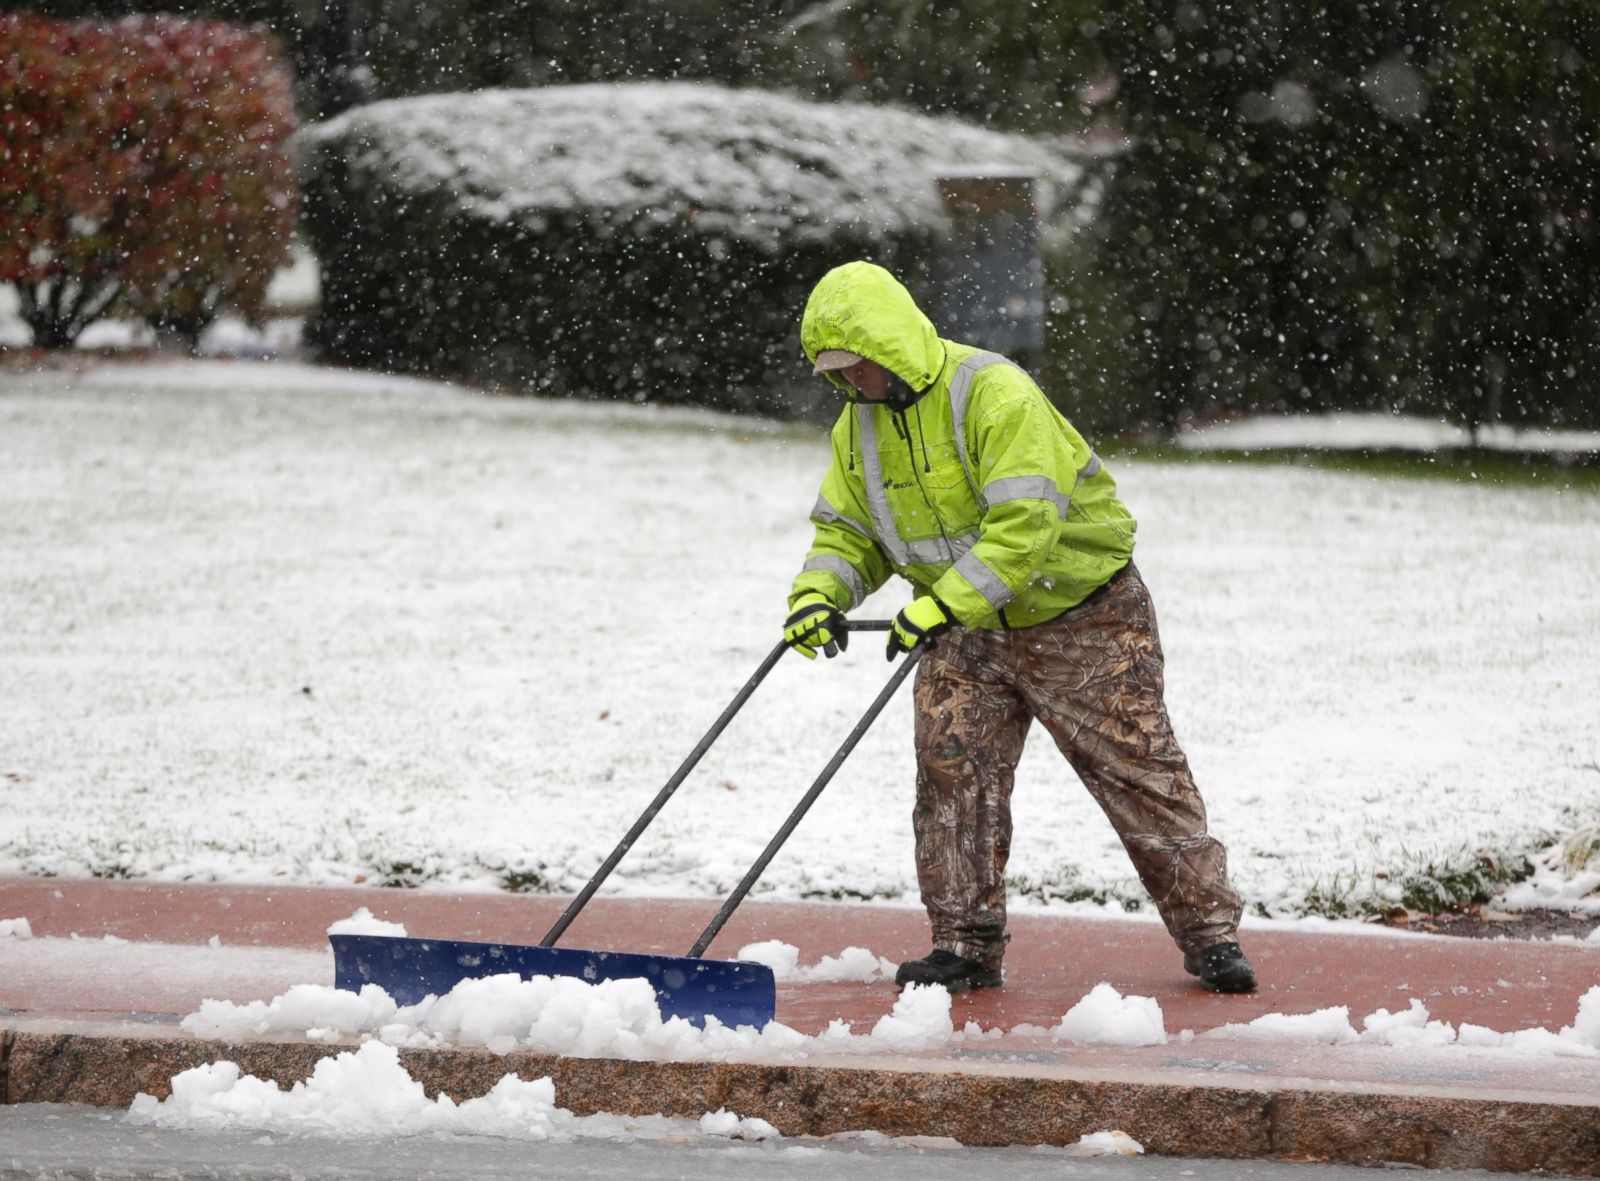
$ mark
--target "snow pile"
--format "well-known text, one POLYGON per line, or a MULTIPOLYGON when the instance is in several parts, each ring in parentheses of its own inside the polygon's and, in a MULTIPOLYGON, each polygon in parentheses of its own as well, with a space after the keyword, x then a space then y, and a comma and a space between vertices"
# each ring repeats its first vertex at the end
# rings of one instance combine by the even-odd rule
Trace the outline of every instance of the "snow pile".
POLYGON ((1101 982, 1065 1014, 1059 1024, 1049 1031, 1052 1039, 1080 1045, 1110 1045, 1131 1046, 1162 1045, 1167 1041, 1162 1010, 1154 998, 1134 996, 1123 997, 1110 983, 1101 982))
POLYGON ((1394 1014, 1383 1008, 1362 1019, 1363 1031, 1360 1038, 1364 1042, 1403 1047, 1427 1047, 1447 1045, 1456 1040, 1456 1032, 1448 1023, 1429 1020, 1429 1012, 1419 999, 1412 998, 1406 1011, 1394 1014))
POLYGON ((319 985, 299 984, 268 1002, 254 1001, 241 1005, 226 1001, 205 999, 197 1012, 184 1018, 180 1027, 197 1037, 225 1040, 243 1040, 261 1036, 285 1034, 309 1034, 318 1039, 331 1039, 367 1032, 375 1033, 395 1021, 400 1008, 381 987, 368 984, 357 993, 319 985))
MULTIPOLYGON (((1533 872, 1527 879, 1509 886, 1495 904, 1502 909, 1515 911, 1545 909, 1600 915, 1600 872, 1587 868, 1574 869, 1565 864, 1566 846, 1559 842, 1532 858, 1533 872)), ((1594 940, 1600 931, 1598 927, 1589 937, 1594 940)))
POLYGON ((723 1107, 715 1112, 709 1112, 701 1116, 698 1122, 698 1128, 704 1135, 741 1140, 767 1140, 780 1138, 781 1133, 768 1121, 752 1117, 741 1117, 723 1107))
POLYGON ((429 1101, 421 1083, 407 1073, 394 1047, 371 1041, 358 1049, 319 1061, 309 1081, 297 1082, 286 1093, 273 1082, 244 1074, 234 1062, 221 1061, 182 1072, 172 1079, 172 1095, 163 1101, 142 1093, 136 1097, 126 1117, 130 1123, 182 1129, 244 1129, 313 1136, 385 1136, 460 1134, 535 1141, 648 1134, 682 1136, 695 1134, 756 1140, 778 1138, 778 1130, 762 1119, 744 1119, 723 1109, 694 1121, 657 1116, 632 1119, 605 1114, 581 1118, 556 1105, 554 1085, 549 1077, 527 1082, 508 1072, 486 1095, 457 1103, 444 1093, 429 1101))
POLYGON ((703 1030, 678 1017, 663 1019, 652 987, 641 978, 590 983, 579 978, 501 975, 463 981, 443 997, 428 997, 413 1006, 399 1006, 381 987, 368 984, 358 993, 302 983, 268 1002, 237 1003, 208 999, 180 1024, 191 1035, 223 1041, 292 1033, 323 1041, 360 1037, 405 1046, 477 1045, 502 1054, 517 1050, 581 1057, 607 1057, 634 1060, 720 1060, 735 1056, 796 1057, 812 1052, 904 1051, 934 1048, 957 1036, 951 1023, 949 992, 938 986, 907 988, 867 1035, 856 1034, 849 1023, 837 1019, 823 1033, 811 1038, 774 1020, 759 1030, 747 1026, 732 1029, 709 1017, 703 1030))
POLYGON ((34 936, 28 919, 19 917, 11 919, 0 920, 0 938, 30 939, 34 936))
POLYGON ((1075 185, 1081 170, 1066 158, 1064 145, 891 108, 810 102, 781 94, 694 82, 596 84, 430 95, 367 104, 299 133, 303 149, 340 151, 353 172, 405 194, 425 194, 487 221, 519 223, 541 233, 551 220, 579 209, 605 216, 614 229, 647 229, 692 221, 698 234, 717 234, 772 250, 853 227, 873 237, 948 230, 948 219, 935 180, 957 166, 1027 169, 1060 186, 1075 185))
POLYGON ((1202 1038, 1337 1045, 1357 1043, 1418 1049, 1453 1046, 1471 1049, 1499 1050, 1527 1056, 1600 1057, 1600 985, 1594 986, 1581 998, 1574 1023, 1554 1033, 1541 1027, 1503 1033, 1465 1022, 1457 1029, 1446 1022, 1433 1020, 1423 1002, 1413 997, 1407 1010, 1393 1014, 1383 1007, 1362 1019, 1360 1033, 1350 1024, 1348 1006, 1333 1007, 1302 1015, 1267 1014, 1248 1023, 1224 1025, 1201 1034, 1202 1038))
POLYGON ((1247 1023, 1232 1023, 1201 1033, 1201 1037, 1246 1041, 1337 1045, 1358 1042, 1359 1036, 1350 1023, 1348 1006, 1335 1006, 1308 1014, 1292 1015, 1277 1013, 1266 1014, 1247 1023))
POLYGON ((855 946, 846 947, 838 956, 824 956, 817 964, 803 968, 799 966, 799 949, 778 939, 742 946, 735 959, 762 964, 773 971, 775 979, 781 982, 800 983, 844 982, 872 983, 894 978, 897 964, 864 948, 855 946))
MULTIPOLYGON (((573 977, 520 977, 506 974, 460 982, 448 995, 401 1007, 379 986, 366 984, 358 994, 304 983, 271 1000, 244 1004, 208 999, 180 1025, 193 1036, 221 1040, 296 1034, 323 1041, 367 1037, 402 1046, 474 1045, 502 1054, 517 1050, 582 1057, 697 1060, 751 1055, 794 1059, 812 1053, 902 1052, 935 1049, 948 1043, 1004 1039, 1006 1032, 969 1022, 958 1032, 952 1024, 950 994, 940 986, 909 986, 865 1035, 838 1019, 817 1036, 806 1036, 774 1020, 760 1031, 747 1027, 730 1029, 712 1018, 702 1030, 678 1018, 662 1019, 652 988, 643 979, 591 983, 573 977)), ((1153 998, 1123 995, 1104 981, 1068 1010, 1054 1028, 1020 1025, 1011 1033, 1083 1045, 1158 1046, 1168 1041, 1162 1010, 1153 998)), ((1282 1041, 1287 1027, 1290 1040, 1330 1040, 1304 1033, 1308 1018, 1284 1018, 1215 1030, 1212 1035, 1282 1041)), ((784 953, 767 949, 769 957, 786 961, 784 953)), ((1338 1010, 1348 1031, 1347 1010, 1338 1010)))
POLYGON ((332 935, 340 934, 389 936, 404 938, 408 934, 404 924, 377 919, 367 907, 360 907, 349 917, 336 921, 327 928, 327 934, 332 935))
POLYGON ((1070 1156, 1122 1156, 1141 1155, 1145 1152, 1141 1143, 1119 1129, 1085 1134, 1076 1143, 1064 1149, 1064 1154, 1070 1156))
POLYGON ((954 1031, 950 1016, 951 1008, 951 995, 942 985, 911 985, 902 990, 892 1011, 880 1019, 866 1039, 852 1039, 844 1044, 856 1048, 878 1047, 901 1050, 930 1049, 949 1041, 954 1031))

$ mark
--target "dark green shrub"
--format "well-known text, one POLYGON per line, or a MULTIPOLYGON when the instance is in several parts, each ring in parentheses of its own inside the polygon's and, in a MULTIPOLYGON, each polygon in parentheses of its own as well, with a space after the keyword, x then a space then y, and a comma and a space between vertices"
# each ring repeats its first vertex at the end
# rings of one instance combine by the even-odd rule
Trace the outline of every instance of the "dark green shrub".
POLYGON ((1407 5, 1340 5, 1294 0, 1270 7, 1104 0, 1096 37, 1120 82, 1107 107, 1128 131, 1128 151, 1106 161, 1098 285, 1111 292, 1100 321, 1116 325, 1130 386, 1157 395, 1150 420, 1169 429, 1187 414, 1384 409, 1439 416, 1474 427, 1488 422, 1600 426, 1600 225, 1595 202, 1600 186, 1600 76, 1593 6, 1585 0, 1433 0, 1407 5))
POLYGON ((915 290, 930 243, 948 224, 933 181, 940 168, 974 163, 1028 166, 1068 186, 1078 173, 1059 150, 1033 140, 878 107, 809 103, 773 94, 686 83, 566 87, 428 97, 363 107, 302 133, 307 225, 323 264, 323 302, 310 337, 342 362, 453 375, 555 393, 695 403, 803 414, 820 393, 802 365, 796 327, 809 288, 828 267, 851 258, 870 257, 905 275, 915 290))

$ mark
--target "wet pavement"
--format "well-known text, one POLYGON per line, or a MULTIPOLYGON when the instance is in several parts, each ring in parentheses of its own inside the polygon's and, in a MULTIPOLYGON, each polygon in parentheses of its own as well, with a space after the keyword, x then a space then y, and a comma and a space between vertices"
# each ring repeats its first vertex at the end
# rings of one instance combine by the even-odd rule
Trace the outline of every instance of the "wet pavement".
MULTIPOLYGON (((1507 1031, 1572 1025, 1583 993, 1600 982, 1600 945, 1452 938, 1371 928, 1246 926, 1242 939, 1262 982, 1254 995, 1220 996, 1196 988, 1164 930, 1154 921, 1016 915, 1003 988, 954 997, 954 1025, 1049 1027, 1099 982, 1159 1002, 1170 1041, 1159 1047, 1076 1046, 1039 1034, 905 1055, 818 1059, 807 1067, 845 1072, 832 1085, 876 1095, 901 1083, 916 1092, 915 1111, 886 1111, 864 1097, 836 1118, 814 1100, 809 1130, 832 1118, 903 1127, 963 1123, 962 1102, 1021 1103, 1019 1088, 1054 1088, 1031 1123, 1025 1104, 961 1137, 965 1142, 1060 1143, 1072 1118, 1150 1119, 1156 1150, 1188 1152, 1551 1171, 1600 1176, 1600 1057, 1533 1056, 1455 1046, 1427 1049, 1216 1038, 1207 1031, 1274 1013, 1292 1015, 1346 1005, 1352 1025, 1382 1007, 1397 1013, 1420 999, 1432 1019, 1507 1031), (1217 1130, 1222 1152, 1189 1123, 1162 1139, 1161 1127, 1186 1103, 1213 1103, 1244 1113, 1240 1131, 1217 1130), (941 1118, 928 1087, 971 1089, 941 1118)), ((332 983, 325 928, 362 906, 418 936, 535 944, 562 911, 566 899, 506 894, 82 881, 0 878, 0 918, 27 917, 36 943, 0 940, 0 1030, 9 1033, 10 1099, 73 1100, 71 1052, 44 1038, 184 1039, 175 1022, 207 999, 266 1000, 295 983, 332 983), (131 957, 118 939, 148 946, 149 957, 131 957)), ((775 939, 797 946, 806 965, 854 944, 896 961, 926 953, 927 927, 921 910, 878 906, 746 902, 709 952, 728 959, 747 943, 775 939)), ((716 911, 712 901, 605 899, 594 901, 561 940, 565 946, 682 955, 716 911)), ((881 983, 779 984, 777 1020, 810 1034, 841 1017, 863 1033, 895 1004, 895 987, 881 983)), ((798 1068, 751 1065, 768 1093, 798 1068)), ((681 1078, 669 1068, 629 1064, 628 1077, 681 1078)), ((751 1085, 752 1076, 717 1075, 729 1086, 751 1085)), ((573 1076, 574 1095, 591 1081, 573 1076)))

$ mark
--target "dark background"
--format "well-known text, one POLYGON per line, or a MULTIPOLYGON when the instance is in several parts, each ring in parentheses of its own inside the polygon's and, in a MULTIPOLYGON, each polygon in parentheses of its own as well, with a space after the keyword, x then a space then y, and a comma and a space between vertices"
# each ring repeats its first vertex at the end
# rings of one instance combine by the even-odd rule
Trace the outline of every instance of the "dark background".
POLYGON ((1101 425, 1172 427, 1186 420, 1244 411, 1389 408, 1465 421, 1600 427, 1596 379, 1600 334, 1600 250, 1594 216, 1600 157, 1600 19, 1591 0, 1239 4, 1090 0, 831 4, 708 0, 359 0, 326 4, 232 0, 212 4, 38 3, 24 7, 51 16, 109 16, 155 9, 267 24, 282 37, 295 62, 302 116, 311 120, 366 100, 438 91, 642 78, 702 79, 791 90, 808 97, 893 103, 1009 129, 1067 134, 1088 150, 1103 200, 1092 229, 1054 247, 1046 263, 1051 300, 1045 380, 1101 425))

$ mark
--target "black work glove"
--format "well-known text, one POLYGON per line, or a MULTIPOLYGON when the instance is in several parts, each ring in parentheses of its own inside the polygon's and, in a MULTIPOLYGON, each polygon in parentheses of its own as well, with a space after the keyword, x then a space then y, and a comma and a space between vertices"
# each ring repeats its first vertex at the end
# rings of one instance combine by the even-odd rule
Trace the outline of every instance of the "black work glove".
POLYGON ((844 615, 824 596, 818 592, 807 592, 797 598, 792 612, 785 623, 784 640, 792 648, 798 651, 808 659, 815 659, 819 647, 828 658, 833 658, 848 647, 848 632, 844 615))
POLYGON ((887 640, 886 658, 891 661, 902 651, 909 652, 918 645, 950 629, 955 622, 943 603, 931 595, 924 595, 916 598, 895 616, 887 640))

